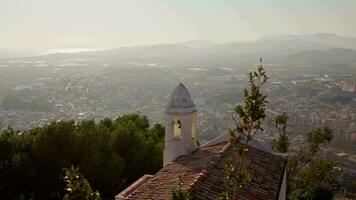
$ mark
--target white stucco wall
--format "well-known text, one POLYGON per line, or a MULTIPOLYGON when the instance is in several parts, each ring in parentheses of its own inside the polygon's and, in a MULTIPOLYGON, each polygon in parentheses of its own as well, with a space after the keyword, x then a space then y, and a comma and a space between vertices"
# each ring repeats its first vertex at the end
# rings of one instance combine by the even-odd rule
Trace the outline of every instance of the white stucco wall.
POLYGON ((197 120, 196 119, 196 112, 183 115, 175 114, 176 115, 170 114, 166 114, 165 131, 165 144, 164 151, 163 166, 165 166, 169 163, 176 158, 181 155, 189 154, 197 148, 196 142, 196 138, 192 137, 193 119, 197 120), (173 121, 176 117, 181 123, 181 138, 174 138, 173 135, 174 130, 173 125, 173 121))
POLYGON ((286 170, 288 169, 285 169, 282 183, 279 195, 279 199, 278 197, 279 200, 284 200, 286 199, 287 181, 287 175, 286 170))

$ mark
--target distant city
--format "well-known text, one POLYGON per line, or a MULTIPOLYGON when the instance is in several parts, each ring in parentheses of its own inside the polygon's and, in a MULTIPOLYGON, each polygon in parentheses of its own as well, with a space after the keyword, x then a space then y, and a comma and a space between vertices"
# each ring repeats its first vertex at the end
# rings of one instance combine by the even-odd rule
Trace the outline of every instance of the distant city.
POLYGON ((343 162, 346 167, 345 173, 356 175, 356 50, 356 38, 345 38, 334 35, 313 35, 282 39, 271 38, 246 44, 239 43, 202 45, 205 41, 114 49, 116 50, 50 54, 42 56, 0 59, 0 129, 12 128, 22 130, 44 125, 57 120, 76 120, 94 119, 98 121, 107 117, 113 118, 126 113, 140 113, 147 116, 154 123, 164 123, 163 111, 171 91, 179 82, 183 82, 189 89, 198 108, 199 143, 206 142, 233 126, 231 115, 235 105, 243 100, 243 88, 248 85, 247 73, 257 66, 259 58, 263 56, 263 64, 270 77, 266 91, 269 103, 263 133, 258 134, 258 139, 268 142, 278 133, 271 119, 284 111, 289 117, 288 131, 292 134, 292 144, 303 144, 303 134, 317 127, 328 126, 332 128, 335 137, 332 144, 324 150, 325 154, 343 162), (332 43, 329 39, 327 44, 322 42, 325 37, 343 38, 349 45, 342 49, 342 44, 332 43), (314 43, 313 38, 318 38, 319 43, 314 43))

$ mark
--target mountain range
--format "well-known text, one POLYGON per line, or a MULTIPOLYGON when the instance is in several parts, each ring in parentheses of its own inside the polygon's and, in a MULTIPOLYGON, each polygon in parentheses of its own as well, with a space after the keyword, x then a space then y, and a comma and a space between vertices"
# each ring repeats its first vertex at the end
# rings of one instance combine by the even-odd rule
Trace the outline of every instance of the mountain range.
POLYGON ((356 38, 326 33, 316 33, 318 34, 300 35, 279 35, 269 36, 253 41, 244 42, 216 43, 204 40, 197 40, 166 44, 161 44, 142 46, 128 47, 124 47, 108 50, 84 52, 72 53, 58 53, 39 56, 43 59, 52 59, 89 58, 87 57, 103 60, 113 61, 122 60, 168 60, 172 61, 193 60, 227 60, 237 60, 242 62, 250 62, 261 57, 277 62, 307 63, 311 62, 322 63, 343 63, 356 62, 356 38))

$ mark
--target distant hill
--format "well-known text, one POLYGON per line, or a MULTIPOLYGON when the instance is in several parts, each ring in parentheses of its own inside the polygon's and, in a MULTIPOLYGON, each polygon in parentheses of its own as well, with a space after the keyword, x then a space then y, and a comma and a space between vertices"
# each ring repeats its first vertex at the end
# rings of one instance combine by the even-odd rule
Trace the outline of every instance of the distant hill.
POLYGON ((301 51, 319 49, 326 49, 330 48, 330 46, 313 42, 307 41, 300 39, 281 40, 277 39, 271 39, 267 40, 259 40, 251 42, 239 42, 220 45, 214 47, 214 51, 223 54, 227 54, 258 55, 263 56, 270 55, 281 56, 299 52, 301 51))
POLYGON ((27 50, 12 50, 4 49, 0 49, 0 59, 12 58, 19 57, 31 56, 36 55, 36 52, 27 50))
POLYGON ((268 36, 261 39, 262 40, 302 40, 306 41, 320 44, 335 48, 346 48, 356 50, 356 38, 354 37, 350 37, 342 36, 334 34, 326 33, 318 33, 314 34, 296 35, 280 35, 268 36))
POLYGON ((173 44, 158 44, 156 45, 139 46, 131 47, 123 47, 109 50, 91 51, 71 53, 55 53, 51 54, 32 57, 32 59, 39 59, 59 60, 68 59, 89 58, 99 60, 113 61, 117 60, 138 59, 166 58, 186 56, 193 54, 193 49, 183 45, 173 44))
POLYGON ((250 42, 238 42, 223 44, 217 44, 206 41, 192 41, 169 44, 162 44, 131 47, 124 47, 110 50, 73 53, 60 53, 41 56, 42 58, 59 59, 66 58, 64 59, 72 58, 89 57, 101 59, 117 60, 122 59, 152 59, 150 58, 161 59, 169 58, 176 59, 194 59, 205 58, 210 59, 211 57, 218 58, 224 58, 229 59, 233 57, 239 57, 242 59, 247 56, 256 58, 261 57, 276 56, 280 57, 296 53, 307 50, 325 50, 332 47, 325 45, 298 39, 293 40, 261 40, 250 42))
POLYGON ((329 64, 344 63, 356 63, 356 52, 355 50, 340 48, 332 48, 334 49, 324 50, 315 50, 305 51, 288 56, 287 59, 289 62, 296 63, 325 63, 329 64))
POLYGON ((268 36, 255 41, 245 42, 233 42, 224 44, 220 44, 204 40, 196 40, 167 44, 148 45, 144 46, 124 47, 108 50, 95 51, 71 53, 59 53, 46 55, 38 57, 32 57, 32 59, 38 59, 59 60, 83 58, 105 62, 120 63, 128 61, 130 62, 143 61, 167 63, 181 63, 193 65, 197 64, 206 63, 211 66, 222 64, 233 65, 240 64, 244 65, 256 61, 260 56, 271 62, 283 64, 287 60, 300 63, 315 62, 323 63, 350 62, 354 62, 354 50, 356 50, 356 38, 340 36, 332 34, 319 33, 308 35, 290 35, 268 36))
POLYGON ((210 48, 218 44, 211 41, 205 40, 190 40, 192 41, 187 41, 175 43, 177 44, 185 46, 191 48, 210 48))

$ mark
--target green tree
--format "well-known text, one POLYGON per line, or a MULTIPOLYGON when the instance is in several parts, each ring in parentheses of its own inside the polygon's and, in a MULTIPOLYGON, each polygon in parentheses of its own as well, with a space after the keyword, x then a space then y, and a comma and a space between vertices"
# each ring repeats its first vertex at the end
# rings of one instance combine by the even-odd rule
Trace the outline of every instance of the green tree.
POLYGON ((333 199, 333 193, 337 191, 338 187, 338 177, 337 164, 320 156, 320 151, 322 146, 328 144, 332 139, 332 130, 327 127, 322 127, 314 130, 306 134, 307 146, 300 147, 299 151, 290 153, 287 167, 288 169, 288 191, 290 199, 322 199, 333 199))
MULTIPOLYGON (((77 163, 80 159, 79 138, 77 131, 76 123, 73 121, 61 121, 57 122, 53 122, 46 126, 32 129, 27 133, 23 133, 30 135, 32 142, 31 155, 33 174, 33 184, 38 185, 44 185, 47 187, 33 187, 29 185, 29 189, 36 199, 50 199, 59 198, 64 194, 62 189, 64 186, 63 181, 59 178, 63 168, 72 165, 77 165, 77 163)), ((25 184, 31 184, 30 181, 25 184)), ((19 152, 22 154, 25 152, 19 152)))
POLYGON ((84 120, 79 122, 69 121, 56 121, 42 127, 36 127, 22 132, 11 129, 5 130, 0 133, 0 199, 62 199, 64 195, 64 184, 61 178, 62 169, 72 165, 79 167, 83 176, 91 183, 92 188, 99 191, 104 199, 110 199, 120 191, 135 181, 144 174, 148 173, 152 174, 158 171, 162 166, 164 127, 159 124, 150 127, 148 120, 145 116, 141 116, 137 114, 129 114, 114 119, 106 118, 98 123, 92 120, 84 120))
POLYGON ((177 187, 173 190, 172 191, 172 200, 189 200, 190 198, 190 193, 187 191, 183 189, 183 185, 184 183, 181 175, 179 176, 178 177, 178 182, 177 187))
POLYGON ((94 192, 90 186, 88 181, 79 173, 79 168, 74 168, 74 166, 69 167, 71 168, 65 169, 65 175, 64 179, 66 184, 66 189, 65 187, 66 193, 64 197, 63 200, 101 200, 100 194, 96 191, 94 192))
POLYGON ((289 140, 289 136, 286 129, 287 127, 287 125, 288 117, 286 113, 282 113, 284 114, 279 115, 274 119, 275 127, 278 129, 279 133, 279 137, 275 139, 272 140, 271 144, 273 149, 279 151, 277 152, 285 153, 287 152, 290 144, 289 140))
POLYGON ((79 141, 79 150, 81 157, 76 165, 81 168, 81 173, 86 177, 91 184, 91 186, 100 192, 104 198, 112 197, 122 187, 123 171, 125 161, 120 154, 114 151, 112 141, 113 138, 111 126, 107 126, 107 124, 111 124, 113 120, 106 118, 97 124, 92 120, 84 120, 77 124, 79 141), (102 122, 107 121, 106 125, 102 122))
POLYGON ((320 151, 322 146, 328 144, 332 139, 332 130, 327 127, 316 129, 306 134, 306 138, 307 144, 300 147, 298 151, 294 152, 289 152, 289 136, 286 131, 288 118, 287 114, 278 115, 275 119, 276 126, 279 130, 279 137, 273 140, 272 141, 272 147, 276 150, 282 153, 288 153, 289 157, 287 166, 288 190, 288 199, 332 199, 334 193, 338 188, 338 177, 337 164, 320 156, 320 151))
POLYGON ((26 194, 27 187, 25 183, 30 181, 31 179, 30 175, 32 171, 31 168, 32 164, 30 159, 30 155, 28 151, 31 147, 28 135, 24 134, 23 135, 20 131, 16 131, 10 128, 3 131, 0 135, 0 195, 1 199, 17 199, 24 198, 29 199, 30 195, 26 194))
POLYGON ((300 172, 293 180, 290 180, 290 186, 291 190, 288 196, 289 199, 315 199, 322 200, 333 199, 334 192, 338 190, 338 172, 335 167, 335 163, 329 160, 325 159, 321 159, 317 160, 313 160, 305 167, 300 172))
POLYGON ((246 168, 244 160, 245 160, 245 155, 248 149, 248 143, 258 131, 264 130, 262 129, 262 121, 266 118, 265 109, 267 102, 267 96, 262 93, 262 86, 266 83, 269 78, 262 65, 262 57, 260 63, 256 71, 249 72, 248 76, 249 78, 249 87, 244 89, 244 103, 237 105, 234 110, 236 114, 232 116, 234 121, 235 127, 230 129, 229 132, 231 137, 230 141, 232 144, 232 152, 229 156, 229 160, 225 166, 225 170, 228 177, 226 191, 223 195, 223 199, 238 199, 238 192, 240 188, 246 186, 250 181, 250 176, 246 168), (236 168, 234 159, 237 153, 240 162, 236 168))

